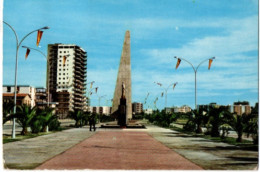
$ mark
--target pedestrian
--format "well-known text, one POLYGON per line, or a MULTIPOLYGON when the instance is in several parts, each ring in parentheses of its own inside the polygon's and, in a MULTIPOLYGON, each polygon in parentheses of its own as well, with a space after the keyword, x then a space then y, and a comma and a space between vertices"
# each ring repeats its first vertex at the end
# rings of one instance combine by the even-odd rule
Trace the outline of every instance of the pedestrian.
POLYGON ((90 127, 90 131, 92 131, 92 126, 95 132, 96 131, 95 122, 96 124, 95 117, 93 114, 90 116, 89 123, 90 127))

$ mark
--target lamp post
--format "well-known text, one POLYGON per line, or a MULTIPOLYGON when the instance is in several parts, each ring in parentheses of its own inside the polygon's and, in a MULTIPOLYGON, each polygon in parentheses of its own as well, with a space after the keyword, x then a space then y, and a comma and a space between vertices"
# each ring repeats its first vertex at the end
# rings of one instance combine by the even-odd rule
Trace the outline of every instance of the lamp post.
MULTIPOLYGON (((102 95, 104 96, 99 96, 98 101, 99 99, 99 109, 100 107, 100 103, 101 99, 105 97, 107 95, 102 95)), ((101 117, 100 119, 101 115, 99 112, 99 123, 100 121, 101 117)))
MULTIPOLYGON (((34 50, 39 52, 40 53, 46 58, 47 62, 48 62, 47 56, 41 51, 37 49, 26 46, 22 46, 22 48, 26 48, 30 50, 34 50)), ((49 108, 50 97, 49 84, 49 80, 47 77, 47 89, 48 91, 47 104, 49 108)))
POLYGON ((197 80, 196 82, 197 76, 196 77, 197 73, 197 72, 200 65, 205 62, 209 60, 209 64, 208 69, 210 69, 212 61, 216 58, 214 57, 207 59, 204 60, 200 62, 198 66, 195 68, 192 64, 192 63, 187 60, 186 59, 175 56, 174 58, 176 58, 178 60, 176 65, 176 69, 177 69, 182 59, 183 60, 187 62, 187 63, 191 65, 194 71, 195 77, 195 109, 197 109, 197 80))
MULTIPOLYGON (((175 87, 178 83, 179 82, 176 82, 171 84, 166 88, 164 88, 165 94, 165 109, 167 106, 167 94, 168 90, 172 85, 173 87, 173 91, 175 87)), ((157 82, 153 82, 160 86, 162 86, 162 84, 157 82)))
MULTIPOLYGON (((24 40, 27 37, 33 33, 37 31, 46 30, 44 29, 49 29, 49 27, 47 26, 32 31, 23 37, 19 43, 19 41, 18 36, 15 30, 11 25, 4 21, 2 22, 7 25, 12 30, 15 35, 16 39, 16 56, 15 71, 15 75, 14 92, 14 115, 16 112, 16 108, 17 94, 16 96, 17 88, 17 77, 18 61, 18 56, 19 48, 21 44, 24 40)), ((12 138, 15 138, 15 118, 13 118, 12 134, 12 138)), ((37 44, 39 43, 37 38, 37 44)))
POLYGON ((145 96, 144 105, 146 105, 148 97, 150 94, 148 91, 146 98, 145 96))
POLYGON ((90 84, 91 84, 90 89, 89 91, 87 87, 87 100, 88 98, 87 107, 87 111, 89 111, 90 101, 90 96, 94 93, 91 91, 95 89, 95 93, 97 93, 98 87, 92 88, 92 85, 96 82, 94 81, 88 83, 85 85, 90 84))

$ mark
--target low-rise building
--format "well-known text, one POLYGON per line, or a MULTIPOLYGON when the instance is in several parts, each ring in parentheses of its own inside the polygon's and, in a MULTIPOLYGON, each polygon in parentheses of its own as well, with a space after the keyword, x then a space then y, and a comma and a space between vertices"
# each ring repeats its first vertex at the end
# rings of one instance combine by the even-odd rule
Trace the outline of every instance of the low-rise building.
MULTIPOLYGON (((16 96, 17 94, 17 104, 22 103, 23 99, 25 98, 25 99, 24 102, 26 99, 26 104, 31 105, 29 106, 33 107, 37 104, 35 103, 36 95, 36 90, 35 88, 28 85, 17 85, 16 96), (24 97, 26 97, 27 94, 29 98, 29 99, 24 97), (29 101, 30 98, 30 100, 29 104, 27 101, 29 101), (19 103, 18 101, 19 98, 19 103)), ((14 101, 14 85, 3 85, 3 98, 5 97, 6 102, 8 100, 6 99, 14 101), (13 95, 13 99, 12 97, 13 95)))
POLYGON ((174 112, 185 113, 191 112, 191 108, 189 106, 185 105, 184 105, 180 107, 174 107, 174 112))
POLYGON ((148 114, 148 115, 153 113, 153 109, 144 109, 144 114, 148 114))
MULTIPOLYGON (((18 93, 17 95, 16 93, 16 105, 20 105, 27 104, 25 105, 31 106, 31 98, 29 94, 18 93)), ((3 103, 9 103, 14 102, 14 93, 3 93, 3 103)))

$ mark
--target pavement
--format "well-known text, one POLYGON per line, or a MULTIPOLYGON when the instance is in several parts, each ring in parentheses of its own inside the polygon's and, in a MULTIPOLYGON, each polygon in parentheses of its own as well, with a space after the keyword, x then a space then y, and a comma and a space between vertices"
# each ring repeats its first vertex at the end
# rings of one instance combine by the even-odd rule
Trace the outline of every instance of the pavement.
POLYGON ((196 170, 200 169, 221 170, 249 170, 256 169, 258 164, 258 151, 248 150, 242 148, 219 142, 219 143, 198 137, 194 137, 168 129, 158 127, 151 125, 146 125, 146 129, 104 129, 98 128, 96 132, 90 132, 88 127, 71 129, 60 132, 54 133, 20 141, 4 144, 3 148, 5 168, 14 169, 126 169, 130 170, 139 169, 146 170, 150 169, 179 170, 196 170))

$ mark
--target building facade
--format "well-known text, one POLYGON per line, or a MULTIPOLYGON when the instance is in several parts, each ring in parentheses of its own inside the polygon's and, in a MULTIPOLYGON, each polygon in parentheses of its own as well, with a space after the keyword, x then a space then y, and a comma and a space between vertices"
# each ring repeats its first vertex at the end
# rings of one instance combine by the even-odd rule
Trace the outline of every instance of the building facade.
POLYGON ((139 114, 143 112, 143 104, 139 102, 136 102, 132 103, 132 113, 135 114, 139 114))
POLYGON ((58 104, 56 108, 56 114, 61 118, 66 118, 69 112, 69 111, 80 110, 84 110, 86 107, 86 99, 85 95, 86 83, 87 58, 87 54, 85 50, 76 45, 72 44, 49 44, 48 47, 47 73, 47 79, 46 84, 48 88, 49 85, 50 94, 50 98, 52 102, 57 102, 58 104))
POLYGON ((185 105, 184 106, 178 107, 174 107, 174 112, 186 113, 191 112, 191 108, 189 106, 185 105))
POLYGON ((153 113, 153 109, 146 109, 144 110, 144 114, 145 114, 149 115, 153 113))
POLYGON ((105 115, 109 116, 110 114, 111 116, 112 108, 113 107, 107 106, 99 106, 101 107, 97 106, 90 106, 89 108, 89 112, 94 113, 105 115))
POLYGON ((36 105, 39 109, 44 109, 48 104, 48 100, 47 89, 45 88, 36 88, 36 97, 35 101, 36 105))
MULTIPOLYGON (((26 104, 32 107, 34 107, 36 104, 36 90, 35 88, 28 85, 18 85, 17 88, 17 105, 26 104), (26 101, 24 100, 22 99, 26 99, 26 101), (25 96, 29 95, 28 96, 28 97, 25 96), (24 103, 25 102, 27 103, 24 103)), ((3 102, 10 101, 14 101, 14 85, 4 85, 3 88, 3 102)))
POLYGON ((234 104, 232 105, 228 105, 228 108, 231 113, 235 113, 239 115, 245 114, 247 115, 251 113, 251 105, 250 107, 249 102, 234 102, 234 104))

